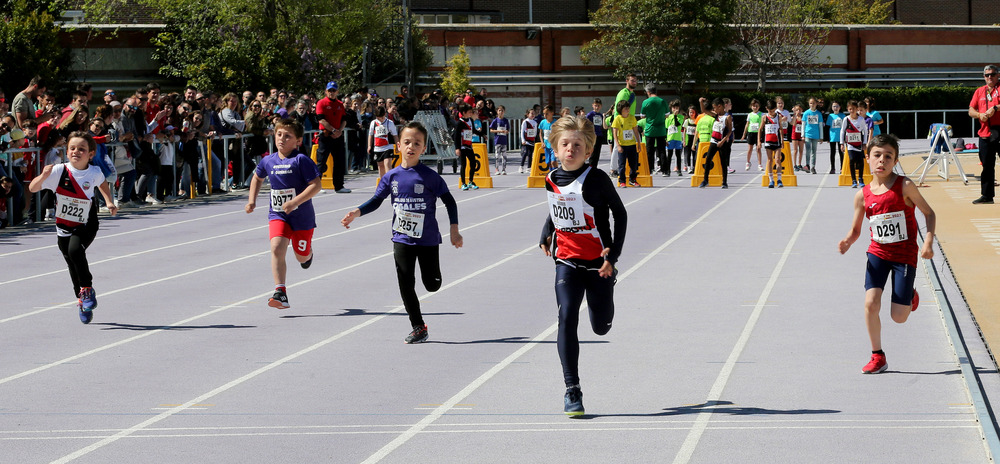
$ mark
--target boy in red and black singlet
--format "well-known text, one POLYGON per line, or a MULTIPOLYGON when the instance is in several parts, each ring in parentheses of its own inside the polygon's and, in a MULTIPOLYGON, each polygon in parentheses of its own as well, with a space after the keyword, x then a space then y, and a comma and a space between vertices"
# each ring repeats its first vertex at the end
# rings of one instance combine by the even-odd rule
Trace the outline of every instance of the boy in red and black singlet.
POLYGON ((67 146, 67 163, 45 166, 40 175, 34 178, 28 186, 32 193, 45 189, 55 192, 55 209, 57 242, 67 264, 74 289, 74 294, 79 297, 78 308, 80 321, 87 325, 93 318, 93 311, 97 306, 96 294, 93 289, 93 277, 89 270, 86 250, 95 239, 98 229, 97 205, 94 200, 95 188, 99 189, 108 206, 109 212, 114 216, 117 212, 105 176, 99 167, 88 164, 96 152, 96 142, 87 132, 78 131, 70 134, 67 146))
POLYGON ((586 296, 593 330, 598 335, 606 335, 611 328, 614 315, 613 293, 617 272, 614 266, 620 256, 627 228, 627 212, 610 178, 587 164, 587 158, 591 155, 596 136, 590 120, 570 116, 561 118, 553 124, 549 139, 561 166, 546 176, 546 188, 549 200, 549 214, 544 225, 539 246, 547 255, 554 257, 556 267, 555 290, 559 314, 557 344, 567 389, 564 398, 564 413, 575 416, 584 414, 578 371, 579 345, 577 330, 581 303, 586 296), (610 218, 614 219, 613 232, 610 218))
POLYGON ((456 155, 460 161, 460 178, 462 190, 476 189, 480 188, 474 183, 475 173, 478 171, 479 163, 473 150, 473 133, 475 129, 473 121, 477 116, 476 110, 468 105, 462 104, 457 108, 462 117, 456 121, 455 127, 453 131, 453 139, 456 149, 456 155), (469 166, 468 178, 469 182, 466 184, 466 166, 469 166))
POLYGON ((853 183, 852 188, 864 187, 864 179, 863 175, 864 163, 864 147, 868 143, 869 133, 867 124, 865 122, 863 113, 859 113, 859 107, 857 102, 852 100, 847 103, 848 114, 844 119, 841 131, 841 145, 846 147, 848 154, 850 171, 853 183))
POLYGON ((705 156, 704 170, 704 180, 698 187, 703 188, 707 186, 710 172, 714 165, 713 158, 717 152, 720 156, 720 163, 722 167, 722 189, 728 189, 727 179, 731 150, 723 150, 724 146, 731 143, 731 135, 733 131, 732 117, 725 113, 725 109, 726 105, 724 100, 720 98, 715 98, 712 103, 714 114, 708 114, 717 118, 713 124, 709 149, 705 156))
POLYGON ((300 122, 294 119, 283 119, 276 123, 274 139, 278 151, 262 158, 255 170, 251 182, 249 196, 245 209, 248 214, 254 211, 258 195, 266 176, 270 183, 269 236, 271 252, 271 266, 275 284, 275 292, 268 302, 271 307, 285 309, 290 307, 286 292, 286 266, 285 257, 288 246, 291 242, 296 259, 303 269, 309 268, 313 260, 311 241, 316 224, 315 213, 311 199, 322 189, 319 170, 311 158, 297 150, 301 144, 304 130, 300 122))
POLYGON ((387 112, 385 107, 380 106, 375 109, 375 116, 370 125, 368 133, 368 152, 372 154, 375 161, 378 167, 380 177, 384 175, 388 170, 392 169, 394 154, 395 140, 398 134, 396 127, 392 120, 387 118, 387 112))
POLYGON ((866 324, 872 347, 872 358, 862 371, 867 374, 884 372, 887 365, 881 342, 881 324, 879 316, 882 296, 888 277, 892 274, 891 318, 898 323, 903 323, 918 306, 919 298, 914 287, 918 254, 925 259, 932 259, 936 224, 936 216, 915 185, 909 178, 895 174, 893 169, 898 160, 898 141, 894 136, 884 134, 874 137, 869 147, 868 160, 873 176, 872 181, 855 195, 852 226, 846 238, 839 243, 839 253, 844 254, 860 236, 863 216, 869 219, 871 242, 867 252, 867 264, 865 284, 866 292, 865 302, 866 324), (926 236, 922 248, 917 245, 918 227, 914 212, 918 208, 924 216, 926 225, 926 236))
POLYGON ((765 105, 767 112, 762 119, 762 127, 757 134, 759 144, 763 145, 767 156, 767 174, 769 178, 768 188, 774 188, 776 183, 779 188, 783 186, 781 179, 783 170, 782 166, 783 160, 782 146, 784 137, 780 122, 781 122, 781 115, 777 111, 777 102, 773 99, 768 99, 765 105))

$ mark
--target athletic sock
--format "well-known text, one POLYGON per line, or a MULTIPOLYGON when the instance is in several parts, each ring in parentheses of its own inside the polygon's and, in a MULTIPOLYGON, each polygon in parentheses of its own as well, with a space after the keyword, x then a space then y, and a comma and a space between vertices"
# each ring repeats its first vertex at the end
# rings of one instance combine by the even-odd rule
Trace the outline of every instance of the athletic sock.
POLYGON ((275 286, 275 291, 279 291, 284 292, 286 291, 286 287, 285 284, 279 284, 275 286))
POLYGON ((872 351, 873 354, 877 354, 882 355, 884 356, 885 354, 883 350, 879 350, 875 351, 872 351))

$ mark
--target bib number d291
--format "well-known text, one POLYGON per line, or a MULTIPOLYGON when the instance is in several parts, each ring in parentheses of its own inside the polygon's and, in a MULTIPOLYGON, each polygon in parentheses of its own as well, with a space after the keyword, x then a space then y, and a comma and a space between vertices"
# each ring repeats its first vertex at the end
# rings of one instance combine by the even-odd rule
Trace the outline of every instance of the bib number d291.
POLYGON ((888 244, 902 242, 907 240, 908 236, 905 219, 905 213, 900 211, 871 216, 870 220, 872 236, 872 241, 882 244, 888 244))

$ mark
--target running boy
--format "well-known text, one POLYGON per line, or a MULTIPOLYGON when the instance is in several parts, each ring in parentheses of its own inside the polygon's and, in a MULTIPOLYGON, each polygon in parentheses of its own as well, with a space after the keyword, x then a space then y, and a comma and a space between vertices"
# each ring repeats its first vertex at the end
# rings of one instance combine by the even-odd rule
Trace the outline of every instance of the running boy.
POLYGON ((538 129, 543 142, 545 146, 545 162, 551 170, 556 168, 556 159, 553 152, 549 137, 554 115, 554 108, 547 104, 543 109, 543 114, 544 118, 538 125, 538 129))
POLYGON ((627 161, 629 168, 628 185, 638 187, 637 179, 638 173, 638 163, 637 138, 638 130, 636 118, 629 113, 629 106, 627 101, 623 100, 618 103, 616 110, 618 114, 612 124, 618 155, 618 186, 624 188, 626 176, 625 171, 627 161))
POLYGON ((34 193, 44 189, 55 193, 55 217, 58 247, 66 261, 74 289, 74 295, 78 296, 78 309, 80 321, 87 325, 92 321, 93 311, 97 306, 96 294, 92 286, 93 277, 89 270, 86 251, 95 239, 99 228, 97 204, 94 200, 95 188, 99 189, 111 214, 116 215, 118 210, 110 194, 110 189, 100 168, 89 163, 95 154, 96 144, 92 136, 82 130, 70 133, 66 149, 68 162, 45 166, 40 175, 30 181, 29 191, 34 193))
POLYGON ((525 113, 525 117, 520 127, 521 137, 521 161, 519 169, 519 173, 524 173, 526 161, 528 164, 527 172, 531 172, 531 158, 533 154, 536 141, 537 128, 538 124, 534 119, 536 115, 534 108, 530 108, 525 113))
MULTIPOLYGON (((584 414, 578 367, 579 345, 577 330, 581 303, 586 295, 593 331, 599 335, 606 335, 611 328, 614 315, 613 293, 617 272, 614 266, 620 256, 627 227, 627 212, 610 179, 585 163, 596 138, 593 126, 586 118, 562 118, 553 125, 552 140, 562 167, 549 173, 545 181, 549 202, 549 213, 544 225, 539 245, 546 255, 554 258, 556 267, 555 290, 559 314, 557 345, 565 381, 564 412, 572 416, 584 414), (612 234, 610 217, 615 221, 612 234)), ((618 104, 628 114, 627 100, 618 104)))
POLYGON ((479 163, 472 147, 475 128, 474 122, 477 118, 476 109, 464 103, 458 106, 458 110, 461 114, 461 118, 457 121, 453 133, 453 140, 456 147, 456 155, 460 161, 460 178, 462 190, 476 189, 480 188, 474 183, 475 173, 478 171, 479 163), (466 183, 466 166, 469 165, 468 173, 469 183, 466 183))
POLYGON ((602 107, 602 102, 600 98, 595 98, 592 104, 592 111, 586 114, 586 118, 593 124, 596 136, 596 140, 590 157, 588 163, 592 168, 597 168, 600 158, 602 146, 606 144, 607 136, 605 126, 604 116, 601 111, 602 107))
POLYGON ((274 295, 267 301, 270 307, 285 309, 290 308, 286 292, 286 254, 288 246, 291 242, 295 257, 304 270, 311 266, 313 258, 311 243, 316 224, 314 207, 310 199, 321 191, 321 180, 318 167, 309 157, 298 151, 304 132, 302 124, 296 119, 283 119, 276 122, 274 136, 277 152, 265 156, 258 164, 251 179, 249 195, 245 210, 248 214, 253 212, 256 206, 256 200, 266 176, 270 183, 269 230, 271 257, 271 268, 275 286, 274 295))
POLYGON ((872 181, 855 195, 852 226, 847 236, 839 242, 839 251, 843 255, 861 235, 862 217, 869 218, 871 242, 867 252, 866 288, 865 303, 866 324, 872 348, 871 360, 861 371, 866 374, 881 373, 887 369, 886 357, 881 345, 881 324, 879 315, 884 288, 891 271, 892 276, 891 319, 903 324, 919 304, 919 297, 914 287, 918 253, 924 259, 932 259, 936 224, 936 216, 915 185, 909 178, 895 174, 893 169, 898 160, 898 141, 893 135, 879 135, 872 138, 867 158, 873 173, 872 181), (915 207, 925 216, 926 236, 923 246, 918 249, 917 241, 918 227, 914 212, 915 207))
POLYGON ((841 129, 840 140, 841 146, 845 146, 848 152, 850 173, 852 178, 852 188, 865 187, 863 174, 864 162, 864 147, 868 142, 868 126, 865 122, 863 113, 859 113, 858 103, 852 100, 847 103, 848 115, 844 119, 841 129))
POLYGON ((496 169, 498 175, 506 175, 507 159, 507 149, 510 121, 505 116, 505 107, 502 105, 497 108, 497 116, 489 125, 490 132, 494 134, 495 157, 496 169))
POLYGON ((774 188, 776 183, 779 188, 783 187, 781 179, 783 169, 782 165, 784 156, 782 150, 784 137, 780 122, 782 117, 777 111, 777 105, 775 99, 768 99, 765 105, 767 112, 762 118, 763 130, 758 133, 758 144, 762 144, 767 156, 767 173, 769 180, 768 188, 774 188), (775 170, 777 173, 775 177, 775 170))
POLYGON ((756 99, 752 99, 750 105, 751 111, 747 117, 747 121, 742 138, 746 140, 748 147, 745 170, 749 171, 751 164, 751 157, 753 152, 756 151, 758 162, 758 169, 763 172, 761 146, 758 142, 759 137, 758 135, 761 123, 760 102, 756 99))
POLYGON ((404 126, 400 133, 401 164, 382 177, 371 199, 347 214, 340 223, 347 229, 354 219, 376 210, 389 195, 393 206, 392 239, 397 279, 404 306, 407 312, 412 330, 403 341, 408 344, 421 343, 428 339, 427 327, 423 319, 415 287, 415 270, 418 261, 424 287, 431 292, 438 291, 442 282, 439 260, 439 246, 442 242, 435 213, 437 199, 441 198, 448 212, 450 223, 450 241, 457 249, 463 246, 463 237, 459 234, 457 205, 442 177, 432 169, 420 163, 420 157, 426 148, 428 133, 421 123, 414 121, 404 126))

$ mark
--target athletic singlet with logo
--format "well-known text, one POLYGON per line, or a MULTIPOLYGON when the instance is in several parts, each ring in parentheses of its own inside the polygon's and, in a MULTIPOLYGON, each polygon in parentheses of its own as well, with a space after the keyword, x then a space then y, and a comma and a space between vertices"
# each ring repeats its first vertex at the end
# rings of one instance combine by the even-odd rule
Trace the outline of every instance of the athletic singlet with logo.
POLYGON ((471 120, 459 119, 462 124, 460 127, 461 133, 461 146, 471 148, 473 143, 473 136, 474 126, 471 120))
POLYGON ((559 168, 549 173, 545 186, 548 194, 567 195, 578 192, 582 203, 559 203, 557 198, 555 205, 559 207, 559 214, 564 225, 568 225, 568 229, 561 232, 557 230, 551 203, 539 243, 543 245, 551 240, 551 250, 554 258, 559 262, 594 269, 599 268, 605 260, 613 264, 617 262, 622 250, 627 228, 627 212, 610 178, 586 166, 573 172, 559 168), (584 209, 583 221, 580 221, 577 208, 571 216, 569 212, 571 205, 577 205, 584 209), (581 230, 574 230, 573 223, 574 218, 582 224, 581 230), (600 256, 603 247, 611 250, 603 260, 600 256), (583 176, 587 171, 595 175, 583 176), (612 214, 614 219, 613 232, 611 221, 612 214))
POLYGON ((907 206, 903 193, 903 185, 906 177, 897 176, 891 188, 884 193, 876 195, 871 192, 871 185, 866 185, 862 190, 864 198, 865 214, 870 223, 871 241, 868 252, 884 260, 916 266, 919 249, 916 239, 918 228, 914 213, 914 206, 907 206))
POLYGON ((282 210, 282 206, 303 192, 313 180, 319 176, 319 171, 315 163, 307 156, 301 153, 297 153, 287 158, 281 158, 278 153, 273 153, 262 158, 255 170, 255 176, 269 179, 271 189, 269 195, 269 220, 280 220, 288 223, 293 231, 314 229, 316 225, 314 207, 311 199, 301 204, 290 213, 286 213, 282 210))
POLYGON ((776 114, 774 118, 768 115, 764 115, 764 142, 770 144, 776 144, 780 143, 779 130, 779 122, 780 118, 776 114))
POLYGON ((747 121, 748 124, 747 129, 747 134, 758 134, 762 117, 760 112, 753 112, 747 115, 747 121))
POLYGON ((724 115, 713 122, 712 126, 711 139, 711 144, 717 144, 724 139, 729 135, 727 126, 727 122, 729 117, 728 115, 724 115))
POLYGON ((862 151, 864 134, 849 117, 846 118, 844 118, 844 124, 842 127, 842 131, 845 143, 852 149, 855 151, 862 151))
POLYGON ((535 143, 537 131, 537 124, 534 120, 530 119, 525 119, 521 125, 521 129, 522 145, 532 145, 535 143))
POLYGON ((393 150, 395 144, 390 142, 390 137, 394 131, 393 122, 387 118, 384 122, 380 122, 376 119, 372 121, 373 149, 376 152, 381 152, 393 150))
POLYGON ((91 165, 85 170, 78 170, 66 163, 53 165, 52 171, 41 187, 55 192, 55 211, 57 236, 62 237, 70 236, 75 228, 89 225, 94 226, 89 222, 97 220, 96 212, 97 206, 93 199, 95 192, 95 188, 106 180, 99 167, 91 165))
POLYGON ((803 122, 801 117, 794 117, 794 123, 791 135, 791 140, 803 140, 803 122))
POLYGON ((582 174, 567 185, 560 187, 551 178, 552 172, 546 178, 550 218, 555 228, 555 259, 568 259, 595 260, 600 259, 604 246, 594 220, 594 207, 583 199, 583 184, 592 168, 588 166, 584 170, 582 174))
MULTIPOLYGON (((437 172, 423 164, 419 163, 411 167, 399 166, 387 172, 381 179, 374 193, 373 199, 379 203, 390 196, 393 209, 392 241, 408 245, 435 246, 443 243, 436 217, 436 203, 438 198, 449 193, 446 182, 437 172)), ((457 224, 457 208, 454 218, 450 218, 457 224)))

